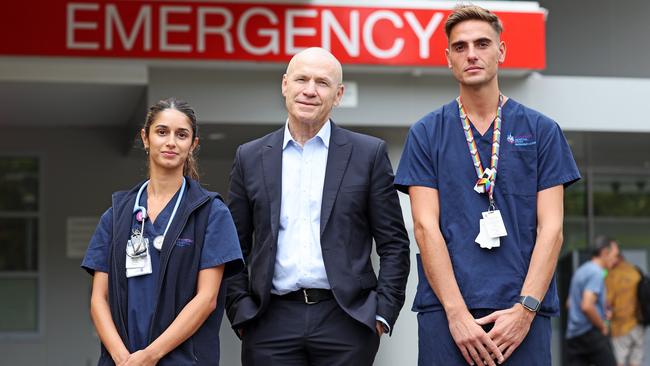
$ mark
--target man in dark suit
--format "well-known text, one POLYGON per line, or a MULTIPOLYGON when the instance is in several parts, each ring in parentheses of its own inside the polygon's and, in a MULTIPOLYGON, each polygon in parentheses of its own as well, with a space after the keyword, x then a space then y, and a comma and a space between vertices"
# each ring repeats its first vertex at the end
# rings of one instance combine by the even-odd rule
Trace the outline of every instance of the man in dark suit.
POLYGON ((409 242, 404 226, 397 194, 392 185, 393 175, 384 142, 376 138, 352 132, 337 126, 330 119, 331 109, 341 101, 344 90, 341 65, 331 53, 321 48, 309 48, 296 55, 290 62, 282 81, 282 90, 288 113, 287 123, 282 129, 238 147, 231 175, 229 202, 248 269, 228 282, 227 313, 233 327, 242 338, 242 362, 244 366, 299 365, 372 365, 382 334, 391 330, 403 304, 409 267, 409 242), (379 278, 375 275, 370 258, 373 238, 380 258, 379 278))

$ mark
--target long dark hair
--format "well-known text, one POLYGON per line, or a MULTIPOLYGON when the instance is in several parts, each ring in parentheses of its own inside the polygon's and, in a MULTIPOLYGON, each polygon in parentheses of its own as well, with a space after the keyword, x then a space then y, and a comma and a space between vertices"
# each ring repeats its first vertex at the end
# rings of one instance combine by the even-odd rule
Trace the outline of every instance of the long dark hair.
MULTIPOLYGON (((198 135, 198 130, 195 111, 188 103, 182 100, 179 100, 174 97, 172 97, 158 101, 149 108, 143 128, 148 137, 151 124, 159 113, 167 109, 171 109, 176 110, 184 114, 188 119, 190 123, 192 131, 192 142, 198 135)), ((183 174, 195 180, 199 179, 198 165, 193 151, 191 151, 188 156, 183 168, 183 174)), ((198 146, 193 150, 196 151, 198 146)))

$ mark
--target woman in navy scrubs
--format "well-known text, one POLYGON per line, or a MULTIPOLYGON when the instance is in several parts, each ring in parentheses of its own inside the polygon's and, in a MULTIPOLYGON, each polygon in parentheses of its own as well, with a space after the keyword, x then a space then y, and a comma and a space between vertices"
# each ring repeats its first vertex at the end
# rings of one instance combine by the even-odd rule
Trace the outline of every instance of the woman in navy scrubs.
POLYGON ((94 276, 91 300, 91 315, 102 344, 99 365, 219 365, 219 331, 224 308, 220 288, 222 279, 238 272, 243 268, 242 255, 230 213, 218 194, 206 191, 199 185, 194 153, 198 145, 196 118, 193 109, 185 102, 170 98, 159 102, 150 107, 141 135, 144 148, 148 156, 149 179, 126 191, 113 194, 111 207, 102 216, 81 266, 94 276))

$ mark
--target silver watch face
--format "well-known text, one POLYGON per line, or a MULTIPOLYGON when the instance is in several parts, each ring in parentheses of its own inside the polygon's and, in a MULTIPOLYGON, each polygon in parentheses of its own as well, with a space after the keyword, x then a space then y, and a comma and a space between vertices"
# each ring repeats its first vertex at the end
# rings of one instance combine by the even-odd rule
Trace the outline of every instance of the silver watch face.
POLYGON ((525 296, 522 300, 522 305, 530 310, 535 311, 537 311, 540 304, 540 302, 534 298, 529 296, 525 296))

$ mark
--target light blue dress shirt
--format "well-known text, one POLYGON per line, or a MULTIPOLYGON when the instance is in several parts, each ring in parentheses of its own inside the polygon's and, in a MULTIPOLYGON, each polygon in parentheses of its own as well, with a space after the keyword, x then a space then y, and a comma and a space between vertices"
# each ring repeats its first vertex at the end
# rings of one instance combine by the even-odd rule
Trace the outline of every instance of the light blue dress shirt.
MULTIPOLYGON (((323 260, 320 239, 320 221, 322 197, 331 132, 331 124, 329 119, 314 137, 309 140, 302 146, 294 140, 289 130, 288 121, 285 125, 282 158, 282 196, 277 249, 271 293, 281 295, 304 288, 331 289, 327 276, 323 260)), ((388 331, 390 327, 384 318, 377 314, 376 319, 382 322, 388 331)))
POLYGON ((282 194, 279 230, 272 293, 280 295, 303 288, 311 288, 330 289, 323 261, 320 239, 320 220, 322 196, 332 124, 328 120, 316 135, 301 146, 292 137, 287 123, 285 127, 282 158, 282 194))

